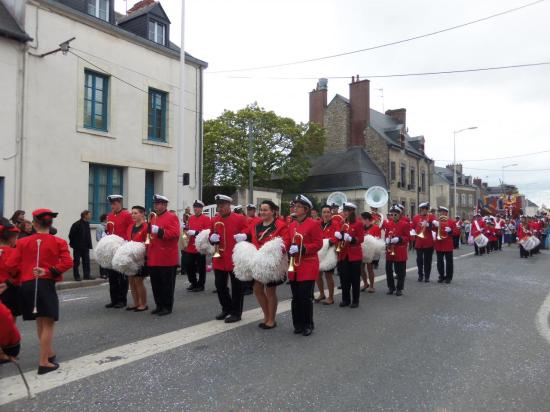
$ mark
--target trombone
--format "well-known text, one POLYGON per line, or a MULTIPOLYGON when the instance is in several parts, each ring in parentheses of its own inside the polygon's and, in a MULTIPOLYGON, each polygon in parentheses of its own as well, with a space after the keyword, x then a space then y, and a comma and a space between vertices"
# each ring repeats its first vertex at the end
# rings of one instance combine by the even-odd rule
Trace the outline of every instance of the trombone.
POLYGON ((155 212, 151 212, 148 217, 147 221, 148 225, 147 236, 145 243, 145 245, 150 245, 152 241, 151 226, 151 225, 156 223, 156 220, 158 216, 155 212))
MULTIPOLYGON (((338 253, 340 253, 343 249, 345 245, 345 243, 343 239, 341 240, 340 240, 337 246, 336 251, 338 253)), ((341 231, 342 234, 347 233, 350 227, 348 223, 344 223, 342 226, 341 231)))
POLYGON ((297 232, 295 232, 295 233, 292 240, 292 245, 297 245, 299 248, 299 252, 298 259, 295 259, 295 257, 293 254, 290 258, 288 270, 288 272, 295 272, 295 268, 300 266, 302 258, 303 242, 303 235, 297 232), (298 242, 295 241, 298 239, 298 242))
POLYGON ((222 257, 220 252, 224 252, 226 248, 226 233, 225 226, 224 222, 220 221, 218 221, 214 223, 214 233, 219 234, 217 230, 217 226, 221 225, 223 230, 223 240, 224 244, 223 248, 220 248, 220 244, 216 242, 215 248, 214 255, 213 253, 213 258, 218 258, 222 257))
POLYGON ((442 231, 442 223, 446 222, 448 221, 448 217, 443 215, 439 217, 439 222, 440 222, 437 233, 437 240, 443 240, 447 238, 448 236, 445 231, 442 231))

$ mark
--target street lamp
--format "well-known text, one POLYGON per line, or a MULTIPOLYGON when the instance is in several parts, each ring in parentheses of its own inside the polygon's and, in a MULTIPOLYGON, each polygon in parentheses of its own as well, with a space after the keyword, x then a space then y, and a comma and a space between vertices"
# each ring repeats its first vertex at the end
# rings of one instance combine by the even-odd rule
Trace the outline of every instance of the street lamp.
POLYGON ((464 128, 453 132, 453 197, 454 201, 453 204, 454 212, 454 216, 457 216, 457 190, 456 183, 457 185, 456 162, 456 135, 467 130, 477 129, 477 126, 471 126, 473 127, 464 128))

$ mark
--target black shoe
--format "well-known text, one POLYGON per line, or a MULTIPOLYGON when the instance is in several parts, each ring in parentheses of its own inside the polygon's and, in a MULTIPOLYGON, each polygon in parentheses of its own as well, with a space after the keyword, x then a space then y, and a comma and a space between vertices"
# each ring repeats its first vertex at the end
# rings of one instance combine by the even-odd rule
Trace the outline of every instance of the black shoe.
POLYGON ((401 290, 397 290, 396 292, 396 296, 402 296, 402 291, 401 290))
POLYGON ((105 305, 105 308, 113 308, 115 305, 115 303, 111 303, 113 302, 110 303, 105 305))
POLYGON ((57 364, 55 361, 56 359, 56 355, 52 355, 54 356, 48 357, 48 362, 52 363, 57 364))
POLYGON ((393 295, 394 294, 394 290, 387 290, 389 291, 385 293, 388 295, 393 295))
POLYGON ((303 330, 302 335, 305 336, 310 336, 312 334, 313 330, 312 328, 308 327, 307 327, 303 330))
POLYGON ((423 281, 423 277, 418 277, 418 282, 422 282, 423 281))
POLYGON ((357 302, 352 303, 349 307, 352 308, 357 308, 359 307, 359 303, 357 302))
POLYGON ((206 289, 202 286, 203 287, 199 286, 196 286, 195 288, 190 291, 195 292, 202 292, 206 289))
POLYGON ((127 305, 126 304, 121 302, 114 304, 113 307, 114 308, 118 309, 123 308, 127 305))
POLYGON ((93 280, 96 278, 89 276, 87 276, 86 278, 86 276, 82 279, 87 280, 93 280))
POLYGON ((215 317, 216 320, 224 320, 227 316, 228 318, 229 313, 227 312, 222 311, 222 312, 215 317))
POLYGON ((276 322, 271 326, 266 325, 268 324, 262 323, 259 325, 261 329, 267 330, 272 329, 276 327, 277 327, 277 323, 276 322))
POLYGON ((158 307, 156 308, 150 312, 153 316, 154 315, 158 314, 161 310, 162 309, 158 307))
POLYGON ((429 283, 430 282, 429 278, 427 278, 423 281, 426 283, 429 283))
POLYGON ((185 289, 188 291, 193 291, 196 287, 196 285, 190 285, 185 289))
POLYGON ((347 302, 342 301, 341 303, 340 301, 339 307, 346 307, 351 305, 349 304, 351 303, 347 302))
POLYGON ((161 310, 156 314, 159 316, 164 316, 168 315, 172 313, 172 311, 167 309, 163 309, 161 310))
POLYGON ((58 369, 59 368, 59 364, 54 363, 54 366, 50 367, 51 366, 39 366, 37 374, 40 375, 46 374, 50 372, 52 372, 58 369))
POLYGON ((445 283, 448 284, 452 283, 451 282, 451 279, 445 279, 445 283))
POLYGON ((241 316, 231 315, 225 319, 224 322, 227 323, 233 323, 237 322, 241 320, 241 316))
POLYGON ((340 286, 338 286, 337 289, 340 290, 343 288, 340 286))
POLYGON ((439 283, 443 283, 444 281, 444 279, 443 278, 439 278, 437 282, 439 283))
POLYGON ((304 330, 304 329, 299 328, 295 328, 294 332, 292 333, 297 334, 302 334, 304 330))

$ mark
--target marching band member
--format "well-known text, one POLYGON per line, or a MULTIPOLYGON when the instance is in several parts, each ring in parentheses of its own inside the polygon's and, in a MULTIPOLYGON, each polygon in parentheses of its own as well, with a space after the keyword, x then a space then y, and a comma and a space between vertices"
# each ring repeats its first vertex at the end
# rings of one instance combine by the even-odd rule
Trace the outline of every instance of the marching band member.
MULTIPOLYGON (((267 242, 279 236, 284 242, 288 242, 288 228, 286 224, 275 218, 276 205, 270 200, 264 200, 260 206, 260 221, 254 225, 249 226, 246 233, 248 238, 255 247, 259 249, 267 242)), ((263 283, 257 280, 253 280, 253 291, 264 314, 264 321, 258 325, 263 329, 271 329, 277 326, 275 319, 278 303, 276 287, 284 283, 284 279, 278 282, 263 283)), ((244 240, 242 236, 237 236, 236 240, 242 239, 244 240)))
POLYGON ((17 270, 9 270, 4 263, 9 259, 11 255, 15 253, 15 247, 20 229, 17 228, 6 219, 1 218, 0 223, 0 302, 4 304, 11 312, 14 317, 20 316, 19 293, 19 275, 17 270))
MULTIPOLYGON (((333 270, 319 273, 316 281, 319 291, 319 296, 313 300, 317 303, 323 301, 323 305, 330 305, 334 304, 334 288, 335 288, 333 275, 334 269, 333 270), (323 275, 325 276, 329 294, 328 299, 326 299, 324 286, 323 275)), ((335 225, 332 219, 331 209, 329 205, 324 205, 321 210, 321 226, 323 237, 323 239, 328 239, 330 244, 333 245, 338 242, 334 236, 335 231, 339 229, 340 225, 335 225)))
POLYGON ((189 218, 185 229, 189 238, 188 244, 183 253, 182 264, 187 274, 189 283, 188 291, 196 292, 200 292, 204 291, 206 278, 206 256, 199 253, 196 248, 195 243, 195 237, 202 231, 210 228, 211 221, 209 217, 203 214, 204 203, 200 200, 196 200, 193 204, 193 210, 194 214, 189 218), (197 281, 197 271, 199 276, 197 281))
POLYGON ((393 205, 388 214, 388 220, 385 221, 382 228, 385 232, 386 246, 386 274, 388 289, 387 295, 391 295, 395 292, 397 296, 401 296, 403 292, 406 273, 406 264, 408 256, 408 244, 410 236, 410 224, 408 220, 402 217, 402 209, 397 205, 393 205), (397 276, 397 289, 396 287, 394 277, 394 271, 397 276))
POLYGON ((319 262, 317 252, 322 248, 323 236, 320 225, 309 217, 310 211, 313 206, 310 200, 305 195, 299 195, 294 199, 295 207, 295 219, 290 226, 288 234, 290 243, 289 254, 294 262, 294 271, 288 271, 292 294, 291 310, 295 334, 301 334, 305 336, 310 336, 314 328, 313 315, 313 295, 314 287, 319 271, 319 262))
MULTIPOLYGON (((142 268, 136 275, 128 277, 129 283, 134 305, 131 307, 127 307, 126 310, 137 312, 140 312, 148 310, 147 301, 147 293, 144 284, 144 279, 147 275, 145 268, 142 268)), ((145 243, 148 231, 148 226, 145 220, 145 208, 141 206, 132 206, 131 214, 134 224, 128 228, 127 238, 131 241, 145 243)))
POLYGON ((415 245, 416 253, 416 260, 418 271, 418 282, 429 282, 430 278, 434 248, 434 240, 432 235, 431 224, 436 218, 435 216, 429 213, 430 205, 427 201, 419 205, 419 214, 414 217, 411 226, 413 233, 416 233, 415 245))
MULTIPOLYGON (((532 233, 528 226, 528 224, 525 216, 521 216, 520 221, 520 223, 518 227, 517 236, 517 240, 520 241, 533 235, 532 234, 532 233)), ((517 242, 519 243, 520 251, 520 258, 527 258, 531 255, 528 251, 527 252, 521 243, 521 242, 517 242)))
POLYGON ((498 250, 502 250, 503 237, 504 231, 506 224, 506 222, 503 217, 502 214, 497 214, 495 222, 495 227, 497 238, 497 248, 498 250))
POLYGON ((10 309, 0 302, 0 331, 2 332, 0 335, 0 364, 8 362, 13 358, 15 358, 19 355, 21 336, 16 326, 14 317, 11 312, 10 309))
MULTIPOLYGON (((480 213, 476 213, 472 219, 471 230, 471 234, 474 239, 479 235, 484 234, 485 228, 485 223, 480 213)), ((474 243, 475 255, 478 256, 483 255, 486 251, 486 247, 481 247, 483 248, 478 247, 477 243, 475 241, 474 243)))
POLYGON ((499 250, 498 249, 498 240, 497 233, 495 227, 495 223, 494 218, 491 217, 487 219, 485 232, 487 237, 488 237, 489 241, 487 248, 487 253, 495 251, 499 250))
POLYGON ((219 212, 220 213, 211 220, 211 228, 210 243, 216 245, 220 256, 213 256, 213 265, 215 276, 215 285, 222 310, 216 317, 217 320, 223 320, 227 323, 233 323, 241 320, 243 305, 243 297, 242 282, 236 278, 233 272, 234 267, 232 257, 234 247, 238 238, 246 237, 247 222, 245 216, 237 213, 231 212, 231 206, 232 198, 226 195, 218 194, 215 199, 219 212), (228 282, 229 278, 231 282, 231 294, 229 293, 228 282), (235 235, 239 235, 236 239, 235 235))
POLYGON ((179 217, 175 214, 167 211, 169 200, 164 196, 156 193, 153 197, 153 207, 156 217, 153 222, 149 222, 148 229, 151 239, 147 249, 147 271, 150 278, 156 308, 150 312, 159 316, 164 316, 172 313, 173 308, 176 277, 176 272, 179 261, 179 247, 178 243, 180 235, 179 217))
POLYGON ((446 207, 438 206, 439 218, 432 221, 432 225, 435 236, 434 246, 437 254, 437 267, 439 275, 438 283, 451 283, 453 276, 453 251, 454 247, 453 240, 453 235, 457 233, 456 223, 453 219, 449 219, 448 216, 449 211, 446 207))
POLYGON ((21 283, 20 295, 23 320, 36 320, 37 330, 40 346, 40 354, 38 374, 46 374, 59 368, 59 364, 55 362, 56 355, 52 347, 54 324, 59 319, 59 303, 55 283, 62 280, 62 273, 72 268, 73 262, 66 241, 48 233, 57 214, 48 209, 38 209, 33 212, 33 223, 36 233, 18 241, 14 252, 5 263, 9 271, 18 269, 21 283))
POLYGON ((256 205, 252 204, 248 204, 246 208, 247 224, 250 226, 254 226, 259 223, 262 219, 258 216, 256 214, 256 205))
POLYGON ((294 201, 290 201, 289 206, 289 214, 286 218, 286 222, 289 227, 291 223, 292 223, 295 217, 295 206, 294 201))
MULTIPOLYGON (((363 212, 361 215, 364 225, 365 235, 370 235, 376 238, 380 239, 382 236, 380 226, 379 227, 380 222, 376 220, 380 218, 368 212, 363 212)), ((362 291, 366 290, 370 293, 375 293, 374 282, 375 276, 374 269, 378 267, 379 259, 365 264, 362 269, 362 274, 364 285, 362 291)))
POLYGON ((461 231, 463 227, 463 223, 460 217, 459 215, 455 216, 455 220, 457 231, 453 233, 452 240, 453 238, 453 248, 455 249, 459 249, 461 233, 461 231))
POLYGON ((355 217, 356 205, 350 202, 343 203, 343 211, 344 221, 339 230, 333 234, 339 243, 340 249, 338 256, 338 270, 340 277, 342 288, 342 300, 339 306, 355 308, 359 306, 361 273, 362 251, 361 244, 364 240, 364 230, 362 222, 355 217))
MULTIPOLYGON (((128 241, 128 228, 133 225, 132 217, 130 212, 122 207, 123 196, 118 194, 112 194, 107 197, 111 207, 111 213, 107 215, 106 233, 109 235, 114 234, 128 241)), ((127 305, 128 281, 127 277, 121 273, 111 269, 105 269, 108 276, 111 302, 105 305, 106 308, 122 308, 127 305)))
POLYGON ((371 209, 370 213, 372 217, 373 224, 374 224, 380 227, 381 226, 383 222, 383 218, 381 213, 379 213, 379 208, 373 207, 369 208, 371 209))

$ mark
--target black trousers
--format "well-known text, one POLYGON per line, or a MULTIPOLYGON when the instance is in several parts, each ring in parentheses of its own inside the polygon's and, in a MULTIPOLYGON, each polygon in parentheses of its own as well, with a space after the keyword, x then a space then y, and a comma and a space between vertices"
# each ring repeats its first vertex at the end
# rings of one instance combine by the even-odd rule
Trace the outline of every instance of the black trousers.
POLYGON ((183 252, 182 257, 182 265, 187 275, 189 283, 193 286, 198 287, 204 287, 206 278, 206 256, 199 253, 195 253, 183 252), (197 281, 197 271, 199 276, 197 281))
POLYGON ((520 243, 520 258, 528 258, 530 255, 530 253, 524 249, 524 248, 520 243))
POLYGON ((338 270, 340 275, 342 290, 342 302, 349 304, 351 302, 359 304, 361 271, 361 261, 351 262, 346 259, 338 262, 338 270))
POLYGON ((419 280, 420 279, 424 278, 428 281, 430 277, 434 249, 433 248, 422 248, 416 249, 416 260, 418 271, 419 280))
POLYGON ((397 276, 397 290, 401 291, 404 289, 404 285, 406 273, 406 261, 400 262, 386 261, 386 270, 387 286, 390 291, 395 291, 396 287, 394 277, 394 271, 397 276))
POLYGON ((110 269, 105 269, 107 273, 109 281, 109 287, 111 302, 114 304, 121 303, 125 305, 127 304, 127 295, 129 287, 127 277, 121 273, 110 269))
POLYGON ((220 270, 215 270, 215 285, 217 292, 219 301, 223 312, 239 317, 242 315, 244 298, 242 288, 242 282, 236 278, 233 272, 222 271, 220 270), (230 295, 228 284, 228 277, 231 282, 231 293, 230 295))
POLYGON ((90 278, 90 264, 89 249, 73 249, 73 272, 75 280, 80 279, 79 268, 81 259, 82 260, 83 274, 83 278, 90 278))
POLYGON ((153 266, 151 267, 147 267, 147 272, 150 277, 151 285, 155 303, 156 305, 156 309, 172 311, 174 302, 174 296, 176 277, 176 266, 153 266))
POLYGON ((497 244, 498 250, 501 250, 502 248, 503 238, 502 234, 498 234, 497 237, 497 244))
POLYGON ((454 249, 459 249, 460 240, 460 236, 453 236, 453 243, 454 249))
POLYGON ((481 255, 485 254, 487 246, 482 248, 478 247, 478 246, 474 241, 475 255, 481 255))
POLYGON ((291 281, 290 283, 292 295, 291 309, 293 325, 296 330, 302 330, 306 328, 314 329, 313 314, 313 297, 315 281, 291 281))
POLYGON ((453 258, 453 251, 447 252, 443 252, 437 251, 437 267, 440 279, 452 280, 453 276, 454 265, 453 258))

